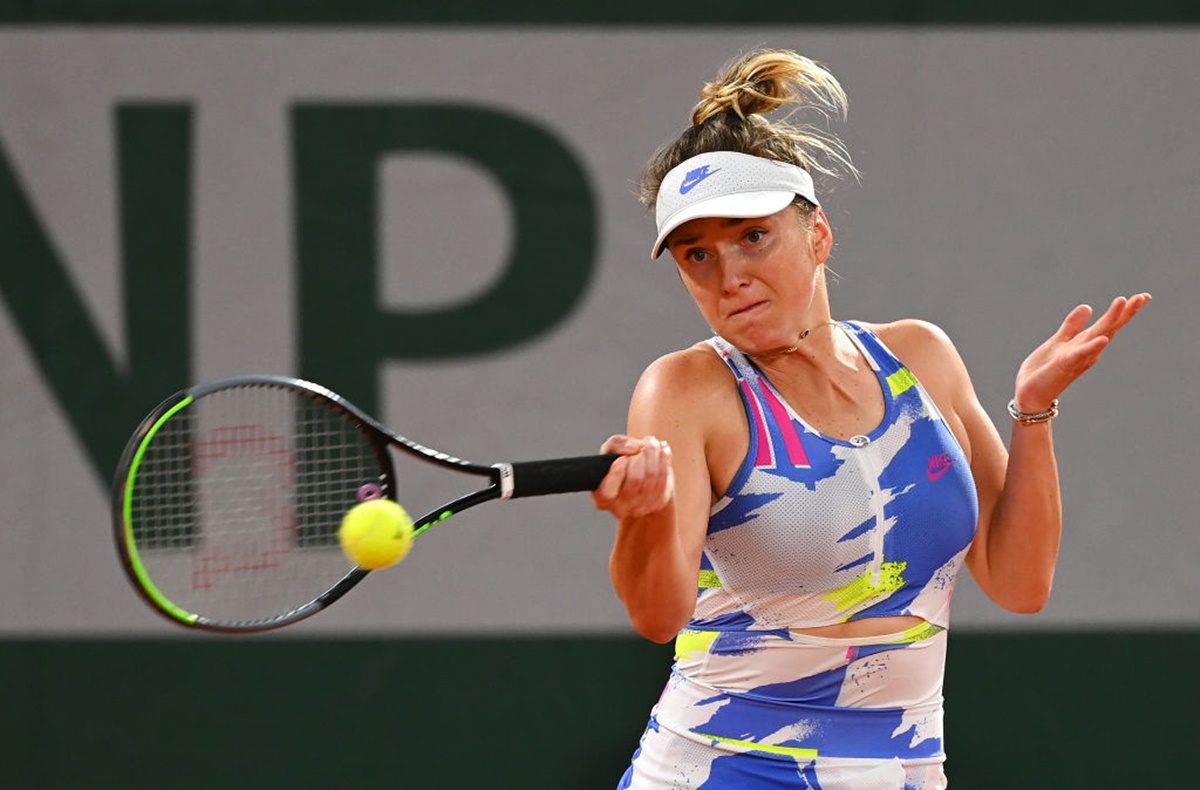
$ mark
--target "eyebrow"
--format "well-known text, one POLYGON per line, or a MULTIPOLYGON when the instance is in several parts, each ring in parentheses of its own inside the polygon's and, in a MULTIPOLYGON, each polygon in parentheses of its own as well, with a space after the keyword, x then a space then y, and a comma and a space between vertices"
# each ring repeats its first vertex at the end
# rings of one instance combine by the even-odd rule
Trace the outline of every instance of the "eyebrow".
MULTIPOLYGON (((700 238, 699 234, 687 237, 676 238, 667 242, 666 247, 671 248, 679 246, 684 246, 696 243, 700 238)), ((721 221, 720 227, 727 228, 742 224, 751 222, 761 218, 753 217, 755 218, 726 218, 721 221)))

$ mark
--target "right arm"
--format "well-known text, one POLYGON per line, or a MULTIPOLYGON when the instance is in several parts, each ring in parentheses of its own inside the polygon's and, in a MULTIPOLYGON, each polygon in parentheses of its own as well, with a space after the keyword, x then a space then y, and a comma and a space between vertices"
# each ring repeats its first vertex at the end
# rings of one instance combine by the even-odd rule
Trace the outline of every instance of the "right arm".
POLYGON ((615 590, 626 607, 632 625, 642 635, 655 642, 669 642, 692 617, 696 600, 699 568, 712 498, 707 449, 714 410, 712 372, 715 359, 708 350, 693 349, 662 357, 645 371, 635 390, 630 407, 627 436, 614 436, 605 443, 601 451, 622 454, 594 494, 596 507, 612 512, 618 522, 609 571, 615 590))

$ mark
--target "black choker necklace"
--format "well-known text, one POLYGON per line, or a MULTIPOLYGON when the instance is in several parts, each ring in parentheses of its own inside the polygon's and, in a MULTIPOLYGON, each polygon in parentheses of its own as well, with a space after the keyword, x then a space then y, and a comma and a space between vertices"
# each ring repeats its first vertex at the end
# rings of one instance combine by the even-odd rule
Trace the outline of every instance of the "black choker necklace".
POLYGON ((814 327, 803 330, 799 336, 799 340, 801 341, 805 340, 813 329, 825 326, 839 326, 838 322, 834 321, 826 321, 814 327))

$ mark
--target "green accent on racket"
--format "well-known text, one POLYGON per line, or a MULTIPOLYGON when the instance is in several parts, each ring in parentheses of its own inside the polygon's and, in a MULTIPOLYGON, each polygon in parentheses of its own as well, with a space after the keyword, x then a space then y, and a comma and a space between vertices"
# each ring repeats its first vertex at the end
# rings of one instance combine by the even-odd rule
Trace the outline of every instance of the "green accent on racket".
POLYGON ((158 419, 147 433, 134 456, 126 481, 123 508, 125 536, 131 567, 145 591, 165 613, 187 625, 194 625, 199 619, 199 615, 186 611, 164 596, 151 579, 139 554, 133 532, 133 498, 134 482, 140 467, 147 448, 160 429, 167 421, 181 410, 194 402, 194 398, 188 396, 158 419))

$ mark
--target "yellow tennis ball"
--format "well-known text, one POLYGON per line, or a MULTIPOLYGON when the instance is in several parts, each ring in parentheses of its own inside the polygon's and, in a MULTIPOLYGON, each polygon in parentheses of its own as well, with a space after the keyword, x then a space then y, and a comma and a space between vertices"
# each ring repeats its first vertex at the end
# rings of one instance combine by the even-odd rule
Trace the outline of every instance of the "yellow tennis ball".
POLYGON ((400 561, 409 553, 413 538, 413 521, 404 508, 392 500, 380 498, 363 502, 350 509, 344 517, 338 534, 341 547, 351 562, 364 569, 375 570, 387 567, 400 561))

